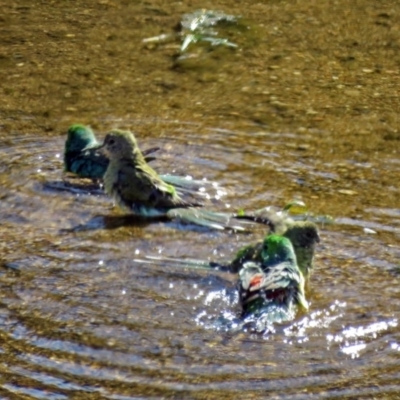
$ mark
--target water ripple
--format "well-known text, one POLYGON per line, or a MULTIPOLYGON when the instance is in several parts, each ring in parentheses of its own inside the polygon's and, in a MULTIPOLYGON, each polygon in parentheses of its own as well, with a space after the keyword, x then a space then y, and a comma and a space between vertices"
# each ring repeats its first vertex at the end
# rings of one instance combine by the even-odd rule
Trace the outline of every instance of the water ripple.
POLYGON ((172 223, 139 224, 117 216, 106 196, 77 186, 77 191, 63 191, 45 187, 48 182, 63 182, 61 152, 63 139, 44 139, 35 135, 0 141, 0 154, 5 160, 0 169, 5 194, 0 205, 3 240, 0 276, 0 336, 4 344, 0 351, 2 380, 0 395, 11 398, 25 397, 39 399, 94 398, 122 399, 153 398, 234 398, 239 392, 248 398, 288 399, 393 397, 398 392, 400 337, 398 333, 399 267, 398 229, 400 212, 396 204, 372 199, 365 203, 356 193, 366 184, 377 197, 383 187, 370 170, 380 168, 377 158, 364 163, 347 154, 338 154, 335 159, 322 161, 309 155, 319 145, 320 135, 294 133, 281 134, 255 129, 206 128, 200 125, 157 121, 168 126, 169 135, 151 139, 141 138, 142 147, 158 145, 162 149, 156 168, 218 181, 226 191, 221 203, 215 202, 216 207, 252 209, 267 205, 282 206, 294 198, 302 198, 314 214, 333 215, 335 223, 321 226, 322 242, 317 250, 316 267, 307 296, 311 305, 310 312, 263 334, 248 331, 240 322, 236 276, 216 271, 196 270, 185 264, 184 259, 229 260, 241 246, 259 239, 265 232, 264 226, 250 235, 189 230, 172 223), (181 263, 145 263, 146 255, 159 255, 180 259, 181 263), (360 178, 358 187, 351 184, 360 178))

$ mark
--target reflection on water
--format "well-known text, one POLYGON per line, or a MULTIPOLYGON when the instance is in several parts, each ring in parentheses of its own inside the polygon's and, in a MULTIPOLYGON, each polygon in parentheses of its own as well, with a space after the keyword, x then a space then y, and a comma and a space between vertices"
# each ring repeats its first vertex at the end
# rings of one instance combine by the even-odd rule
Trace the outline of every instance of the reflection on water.
MULTIPOLYGON (((226 203, 238 208, 253 209, 269 204, 280 206, 299 195, 314 211, 336 216, 336 224, 321 227, 322 242, 317 251, 317 265, 308 295, 311 305, 309 314, 300 314, 294 322, 278 325, 263 334, 255 333, 237 319, 239 310, 235 276, 223 272, 194 269, 178 263, 139 262, 147 255, 160 255, 182 259, 229 259, 242 244, 253 242, 263 235, 263 227, 248 235, 192 229, 170 222, 141 223, 115 213, 107 197, 97 192, 58 190, 45 185, 63 181, 61 153, 64 138, 42 140, 31 136, 0 142, 0 151, 3 162, 0 177, 3 188, 1 207, 2 254, 0 274, 0 334, 4 343, 1 352, 3 382, 1 395, 42 399, 91 398, 132 399, 141 396, 184 398, 232 398, 239 391, 249 397, 304 398, 312 394, 322 398, 366 398, 376 395, 394 398, 398 392, 399 351, 398 310, 399 211, 395 204, 353 210, 352 196, 331 194, 342 200, 339 206, 333 200, 325 205, 307 194, 306 186, 323 187, 337 175, 335 164, 312 163, 294 156, 292 147, 287 147, 287 136, 260 131, 238 151, 246 132, 212 128, 164 122, 173 136, 180 137, 180 130, 185 129, 185 140, 156 138, 141 140, 142 145, 161 146, 156 168, 180 173, 190 168, 193 178, 215 180, 226 190, 226 195, 212 206, 224 210, 226 203), (201 140, 203 131, 212 132, 205 144, 201 140)), ((381 190, 372 180, 369 191, 381 190)), ((363 178, 368 181, 374 173, 366 171, 363 178)), ((310 136, 308 143, 318 140, 310 136)), ((337 155, 343 160, 349 155, 337 155)))

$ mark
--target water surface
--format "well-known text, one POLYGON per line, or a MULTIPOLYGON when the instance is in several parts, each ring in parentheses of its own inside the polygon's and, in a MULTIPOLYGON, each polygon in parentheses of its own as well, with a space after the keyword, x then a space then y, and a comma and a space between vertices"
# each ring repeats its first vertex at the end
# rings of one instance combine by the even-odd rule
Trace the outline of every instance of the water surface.
POLYGON ((172 31, 182 13, 216 4, 194 2, 190 7, 181 3, 84 1, 66 5, 3 4, 1 61, 2 95, 0 106, 1 259, 0 278, 0 395, 9 399, 265 398, 304 399, 313 397, 325 399, 398 398, 400 391, 399 277, 400 237, 398 126, 398 5, 394 1, 374 5, 358 0, 351 9, 342 2, 306 5, 277 1, 263 4, 219 2, 220 9, 246 16, 257 35, 236 38, 241 47, 236 53, 216 49, 199 65, 173 65, 179 44, 174 42, 152 47, 143 44, 141 39, 172 31), (292 199, 302 199, 314 214, 333 216, 336 224, 320 225, 321 238, 309 292, 310 311, 264 335, 231 330, 221 321, 234 318, 238 311, 235 275, 141 261, 146 255, 201 259, 229 259, 241 245, 258 240, 264 233, 262 226, 249 235, 200 230, 174 223, 127 223, 100 191, 60 191, 48 186, 66 179, 62 169, 62 151, 67 127, 74 122, 90 123, 102 135, 113 126, 135 130, 142 148, 160 146, 159 158, 153 165, 160 172, 171 172, 216 181, 227 191, 222 200, 210 199, 210 207, 217 209, 254 209, 267 205, 282 206, 292 199))

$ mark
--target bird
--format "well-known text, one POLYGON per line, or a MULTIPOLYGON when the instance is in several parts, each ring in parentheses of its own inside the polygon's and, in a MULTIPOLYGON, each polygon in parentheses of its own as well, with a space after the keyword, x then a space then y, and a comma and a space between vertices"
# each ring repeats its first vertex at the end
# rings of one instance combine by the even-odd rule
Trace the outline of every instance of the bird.
POLYGON ((165 217, 169 219, 176 219, 214 229, 222 229, 244 230, 247 225, 234 220, 230 214, 198 209, 204 204, 185 200, 173 185, 168 183, 164 176, 159 176, 155 170, 149 166, 142 154, 133 133, 125 130, 115 129, 106 134, 103 144, 82 150, 102 150, 110 161, 103 178, 105 192, 118 204, 121 209, 145 218, 156 218, 165 217))
POLYGON ((108 159, 103 155, 94 151, 89 151, 81 152, 84 148, 97 146, 99 144, 91 128, 87 126, 79 124, 74 124, 69 127, 67 134, 67 138, 64 149, 64 170, 67 172, 71 172, 81 177, 86 178, 99 179, 103 177, 108 165, 108 159))
POLYGON ((267 235, 262 244, 261 254, 262 262, 246 261, 239 273, 238 287, 240 304, 242 311, 240 316, 244 319, 260 319, 264 324, 269 325, 275 322, 291 321, 295 316, 297 309, 308 310, 309 306, 304 293, 305 280, 297 264, 296 256, 291 241, 287 238, 278 234, 267 235))
MULTIPOLYGON (((72 124, 67 131, 67 137, 64 148, 64 170, 75 174, 83 178, 102 179, 107 169, 109 162, 108 158, 105 155, 90 149, 100 145, 92 129, 88 126, 81 124, 72 124), (90 150, 81 151, 86 148, 90 150)), ((149 162, 156 158, 148 156, 147 155, 158 150, 159 148, 155 147, 142 152, 146 157, 146 161, 149 162)))
POLYGON ((199 205, 185 201, 177 194, 174 186, 169 184, 162 180, 155 170, 149 166, 138 146, 135 136, 130 131, 126 131, 115 129, 107 134, 102 145, 97 148, 104 148, 104 152, 109 160, 109 164, 104 176, 104 187, 107 194, 114 199, 117 204, 123 209, 145 217, 155 217, 164 216, 168 210, 180 207, 194 207, 199 205))
MULTIPOLYGON (((277 233, 289 239, 294 249, 298 266, 306 280, 310 277, 311 272, 314 266, 314 258, 316 246, 320 241, 320 238, 317 225, 311 221, 295 221, 289 218, 285 218, 285 221, 279 220, 279 224, 270 223, 272 233, 277 233)), ((259 242, 242 247, 236 254, 234 258, 229 264, 229 269, 233 272, 239 272, 245 262, 250 261, 261 263, 263 259, 262 251, 264 241, 257 241, 259 242)))

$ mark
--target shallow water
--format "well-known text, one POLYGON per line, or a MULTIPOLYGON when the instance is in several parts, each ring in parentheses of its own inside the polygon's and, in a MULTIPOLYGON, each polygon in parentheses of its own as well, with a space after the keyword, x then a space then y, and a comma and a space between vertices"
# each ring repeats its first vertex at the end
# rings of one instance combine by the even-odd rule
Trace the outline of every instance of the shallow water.
POLYGON ((0 286, 0 397, 10 399, 264 398, 305 399, 314 397, 323 399, 398 398, 400 394, 400 351, 399 316, 400 232, 398 130, 398 73, 395 69, 397 56, 386 57, 399 33, 395 28, 397 4, 388 2, 375 9, 359 1, 349 13, 340 2, 307 7, 291 2, 277 2, 240 9, 221 3, 230 13, 245 14, 266 37, 223 62, 215 69, 215 58, 205 70, 170 69, 175 47, 142 48, 137 40, 169 31, 187 9, 184 5, 159 6, 157 2, 141 3, 101 1, 59 6, 3 5, 5 13, 2 58, 4 68, 0 134, 1 231, 0 286), (171 222, 146 224, 124 219, 98 189, 90 192, 57 190, 48 186, 66 179, 62 171, 62 150, 68 125, 78 121, 90 123, 102 133, 113 126, 128 127, 137 132, 141 148, 160 146, 155 169, 217 182, 227 191, 221 202, 212 198, 210 208, 251 210, 267 205, 282 206, 294 198, 303 200, 315 215, 332 215, 335 224, 320 225, 322 241, 317 250, 316 265, 307 297, 311 304, 310 311, 264 335, 227 329, 238 310, 234 275, 190 269, 178 264, 145 262, 146 256, 223 260, 229 260, 240 246, 263 236, 262 226, 249 235, 201 230, 171 222), (359 30, 351 30, 360 9, 367 13, 359 30), (345 52, 350 52, 354 60, 338 63, 345 52), (381 72, 362 72, 379 64, 381 72), (341 89, 330 72, 344 82, 341 89), (302 63, 313 55, 314 64, 302 63))

